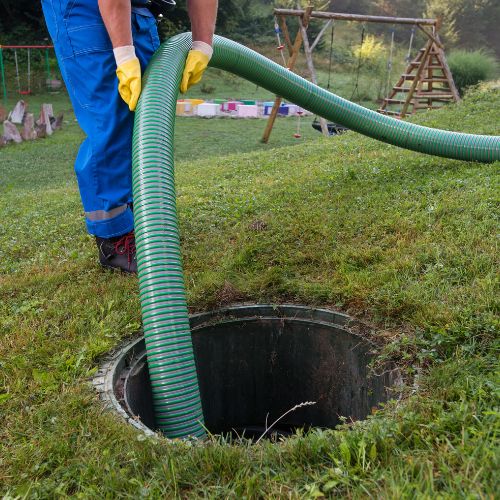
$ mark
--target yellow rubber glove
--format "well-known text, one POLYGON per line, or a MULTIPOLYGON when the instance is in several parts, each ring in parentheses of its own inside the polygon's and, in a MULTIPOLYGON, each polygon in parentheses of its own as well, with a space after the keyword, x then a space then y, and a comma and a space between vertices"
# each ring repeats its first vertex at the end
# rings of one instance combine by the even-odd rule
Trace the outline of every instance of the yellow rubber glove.
POLYGON ((198 50, 190 50, 187 57, 183 74, 180 87, 181 93, 185 93, 193 85, 198 83, 201 79, 203 74, 209 63, 210 57, 204 53, 198 50))
POLYGON ((141 69, 139 59, 135 57, 123 63, 118 66, 116 72, 119 81, 118 90, 123 100, 128 104, 130 111, 134 111, 136 107, 141 91, 141 69))

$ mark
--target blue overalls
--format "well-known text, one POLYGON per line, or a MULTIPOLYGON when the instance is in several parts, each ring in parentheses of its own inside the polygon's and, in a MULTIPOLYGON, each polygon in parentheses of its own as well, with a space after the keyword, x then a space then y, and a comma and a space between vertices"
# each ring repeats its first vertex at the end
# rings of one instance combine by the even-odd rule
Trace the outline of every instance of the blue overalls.
MULTIPOLYGON (((49 32, 53 41, 62 76, 65 82, 78 121, 86 136, 79 150, 75 164, 75 170, 86 218, 87 229, 90 234, 106 238, 125 234, 133 229, 133 214, 128 204, 132 201, 131 158, 131 147, 134 116, 120 96, 117 89, 116 65, 111 42, 99 12, 97 0, 42 0, 43 11, 49 32)), ((155 19, 147 9, 132 7, 132 32, 135 49, 143 71, 159 44, 155 19)))

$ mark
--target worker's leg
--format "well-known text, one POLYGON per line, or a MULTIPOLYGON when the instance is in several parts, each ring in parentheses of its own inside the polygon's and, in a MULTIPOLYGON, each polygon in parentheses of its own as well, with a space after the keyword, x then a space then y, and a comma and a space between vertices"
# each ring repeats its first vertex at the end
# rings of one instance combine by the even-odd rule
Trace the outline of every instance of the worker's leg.
MULTIPOLYGON (((133 229, 133 215, 128 205, 131 200, 131 143, 133 123, 133 115, 120 97, 117 90, 116 67, 110 41, 94 0, 77 0, 65 1, 43 0, 43 6, 48 26, 55 45, 62 73, 79 123, 87 136, 80 149, 75 164, 75 168, 86 217, 87 228, 90 233, 103 238, 109 238, 125 234, 133 229)), ((134 14, 132 22, 134 42, 140 62, 144 67, 159 44, 155 24, 153 17, 134 14)))

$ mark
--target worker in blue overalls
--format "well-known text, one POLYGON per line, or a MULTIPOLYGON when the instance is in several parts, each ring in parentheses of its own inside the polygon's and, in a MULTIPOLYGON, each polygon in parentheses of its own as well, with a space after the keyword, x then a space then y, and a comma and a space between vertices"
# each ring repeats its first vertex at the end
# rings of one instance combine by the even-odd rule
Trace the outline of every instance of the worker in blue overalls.
MULTIPOLYGON (((141 90, 141 74, 159 45, 159 41, 155 18, 149 9, 152 3, 157 5, 169 0, 42 0, 43 12, 55 49, 60 68, 79 123, 86 135, 76 158, 75 169, 84 210, 88 232, 96 238, 101 266, 137 273, 135 249, 131 170, 131 148, 134 112, 141 90)), ((191 85, 199 82, 212 54, 212 45, 217 9, 217 0, 187 0, 193 35, 193 45, 187 57, 180 90, 185 93, 191 85)))

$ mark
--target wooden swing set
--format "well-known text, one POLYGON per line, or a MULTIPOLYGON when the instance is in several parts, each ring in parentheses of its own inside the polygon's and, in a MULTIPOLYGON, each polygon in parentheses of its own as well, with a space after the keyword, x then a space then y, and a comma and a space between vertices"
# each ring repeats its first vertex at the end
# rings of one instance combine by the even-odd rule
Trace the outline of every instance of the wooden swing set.
MULTIPOLYGON (((458 102, 460 98, 444 53, 444 49, 438 34, 440 23, 439 19, 408 18, 314 11, 311 6, 304 9, 274 9, 276 23, 275 30, 279 29, 283 36, 283 43, 276 48, 282 52, 283 61, 289 70, 293 71, 302 45, 311 81, 317 85, 317 76, 313 61, 312 53, 329 27, 337 20, 365 23, 379 23, 397 25, 409 25, 413 27, 408 54, 408 64, 405 71, 383 101, 378 111, 383 114, 401 118, 424 109, 435 109, 449 102, 458 102), (411 45, 416 27, 427 36, 427 42, 414 59, 410 60, 411 45), (311 18, 326 21, 311 44, 307 32, 311 18), (294 40, 291 38, 287 23, 287 17, 295 17, 298 21, 298 30, 294 40), (286 48, 289 60, 285 59, 283 52, 286 48)), ((280 96, 276 96, 261 142, 267 143, 274 125, 282 99, 280 96)), ((325 136, 330 135, 331 125, 325 119, 319 118, 319 126, 325 136)), ((394 31, 392 31, 390 65, 394 40, 394 31)))
POLYGON ((7 102, 7 80, 4 59, 4 51, 8 50, 12 50, 14 54, 15 70, 18 94, 24 96, 32 94, 32 60, 34 51, 43 51, 42 60, 44 60, 46 76, 46 82, 48 86, 51 81, 51 74, 49 52, 54 47, 51 45, 0 45, 0 87, 3 97, 3 101, 7 102), (25 86, 22 82, 22 78, 18 54, 18 51, 27 50, 27 68, 26 81, 25 86))

